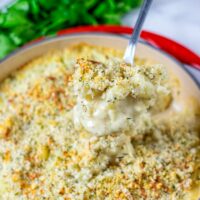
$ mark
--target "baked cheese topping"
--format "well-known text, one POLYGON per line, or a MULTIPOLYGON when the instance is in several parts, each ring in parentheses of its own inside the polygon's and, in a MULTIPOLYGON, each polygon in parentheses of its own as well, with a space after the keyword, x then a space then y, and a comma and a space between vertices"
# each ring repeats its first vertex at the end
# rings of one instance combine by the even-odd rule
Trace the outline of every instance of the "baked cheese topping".
MULTIPOLYGON (((137 66, 149 66, 150 74, 155 75, 155 79, 148 78, 147 69, 140 68, 143 72, 138 72, 139 67, 129 70, 136 70, 136 74, 144 79, 144 83, 133 79, 133 86, 122 95, 129 94, 126 98, 147 104, 149 108, 144 114, 140 114, 139 120, 133 119, 131 125, 135 128, 121 131, 124 127, 119 128, 117 133, 97 135, 93 134, 84 127, 77 128, 74 124, 74 110, 79 101, 77 97, 78 87, 75 92, 74 84, 81 62, 86 63, 90 60, 100 63, 106 68, 110 66, 109 61, 122 58, 122 52, 107 48, 93 46, 86 44, 79 44, 60 51, 50 53, 34 60, 17 70, 0 83, 0 200, 98 200, 128 200, 132 199, 161 200, 171 199, 180 200, 195 200, 199 198, 200 184, 200 109, 198 100, 187 100, 180 111, 172 110, 165 119, 153 115, 171 106, 179 87, 172 82, 165 84, 165 68, 152 67, 152 61, 137 58, 135 62, 137 66), (143 90, 134 90, 136 82, 145 86, 143 90), (152 95, 154 100, 159 102, 159 104, 143 97, 152 95), (145 91, 145 87, 152 87, 153 91, 145 91), (157 91, 161 85, 163 92, 157 91), (160 94, 159 99, 153 92, 160 94), (157 76, 158 71, 161 71, 161 75, 157 76)), ((117 97, 123 101, 125 97, 121 96, 123 89, 118 93, 115 87, 121 86, 116 83, 112 86, 105 86, 111 90, 104 98, 108 98, 117 97)), ((93 85, 89 85, 92 89, 92 95, 99 98, 97 91, 105 95, 105 88, 97 88, 93 85)), ((90 96, 84 97, 87 91, 79 94, 88 101, 91 101, 90 96)), ((90 84, 96 83, 92 78, 90 84)), ((91 62, 91 67, 97 65, 91 62)), ((121 78, 121 73, 115 77, 121 78)), ((125 74, 128 69, 123 68, 125 74)), ((121 70, 122 66, 116 67, 121 70)), ((106 78, 110 83, 111 79, 106 78)))
MULTIPOLYGON (((96 135, 111 134, 115 132, 123 132, 129 130, 130 128, 134 129, 138 121, 149 120, 152 114, 156 113, 153 111, 160 112, 166 109, 169 104, 171 98, 168 84, 167 73, 164 67, 158 65, 146 66, 137 66, 131 67, 118 58, 114 58, 103 63, 92 60, 80 59, 77 62, 77 68, 74 75, 74 91, 77 96, 77 103, 74 109, 74 118, 75 126, 82 128, 83 127, 88 131, 96 135)), ((138 132, 141 132, 140 127, 138 127, 138 132)))

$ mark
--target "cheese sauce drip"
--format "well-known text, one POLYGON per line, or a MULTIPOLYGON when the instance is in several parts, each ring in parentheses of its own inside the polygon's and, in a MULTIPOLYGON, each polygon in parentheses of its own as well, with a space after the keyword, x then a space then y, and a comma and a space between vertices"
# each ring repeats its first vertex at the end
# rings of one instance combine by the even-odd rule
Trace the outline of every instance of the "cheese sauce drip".
POLYGON ((74 89, 77 100, 76 106, 74 108, 74 123, 77 128, 84 128, 91 133, 97 135, 105 135, 120 132, 124 132, 131 129, 138 130, 143 129, 143 126, 148 123, 152 114, 165 110, 169 104, 171 99, 171 95, 169 87, 167 83, 168 78, 167 73, 164 67, 158 65, 152 66, 136 66, 132 67, 118 59, 107 60, 104 64, 96 61, 83 59, 78 59, 74 76, 74 89))

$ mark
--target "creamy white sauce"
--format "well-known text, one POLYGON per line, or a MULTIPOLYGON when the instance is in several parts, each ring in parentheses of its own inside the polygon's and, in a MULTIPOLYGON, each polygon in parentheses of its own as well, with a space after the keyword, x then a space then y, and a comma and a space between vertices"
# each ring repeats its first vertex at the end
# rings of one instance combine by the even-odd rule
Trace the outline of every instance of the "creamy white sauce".
POLYGON ((126 130, 129 128, 129 120, 135 119, 134 118, 140 113, 143 106, 137 104, 139 103, 134 102, 132 98, 126 98, 126 99, 113 103, 107 102, 104 100, 99 100, 93 101, 91 102, 84 99, 78 99, 78 101, 73 111, 74 117, 74 123, 76 127, 83 127, 88 131, 96 135, 104 135, 119 131, 126 130))

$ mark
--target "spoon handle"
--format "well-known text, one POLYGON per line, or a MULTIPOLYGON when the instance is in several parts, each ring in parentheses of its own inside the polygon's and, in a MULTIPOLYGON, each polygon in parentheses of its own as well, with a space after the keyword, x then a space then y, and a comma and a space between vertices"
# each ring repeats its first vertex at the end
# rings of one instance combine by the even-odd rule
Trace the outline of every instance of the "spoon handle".
POLYGON ((138 39, 140 35, 141 31, 143 25, 147 14, 149 10, 151 4, 153 0, 144 0, 143 4, 139 13, 139 15, 135 25, 134 30, 129 41, 129 43, 127 47, 124 55, 124 59, 126 63, 133 65, 134 59, 135 50, 138 39))

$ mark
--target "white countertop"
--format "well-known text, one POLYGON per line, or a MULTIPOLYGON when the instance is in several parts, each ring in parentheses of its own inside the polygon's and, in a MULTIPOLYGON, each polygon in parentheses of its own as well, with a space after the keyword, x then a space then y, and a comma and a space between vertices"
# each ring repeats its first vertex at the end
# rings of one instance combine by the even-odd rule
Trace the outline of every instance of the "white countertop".
MULTIPOLYGON (((180 43, 189 48, 199 55, 200 55, 200 0, 154 0, 144 25, 144 29, 150 31, 154 32, 172 39, 180 43)), ((137 18, 139 9, 134 10, 125 16, 122 21, 124 25, 134 26, 135 22, 137 18)), ((188 68, 194 75, 200 83, 200 71, 195 70, 188 68)))
MULTIPOLYGON (((154 0, 149 12, 149 13, 144 25, 144 29, 147 30, 158 33, 169 38, 171 38, 188 47, 198 54, 200 55, 200 0, 154 0)), ((138 15, 138 9, 133 11, 126 15, 123 19, 123 24, 130 26, 134 26, 136 19, 138 15)))
MULTIPOLYGON (((189 48, 199 55, 200 55, 200 0, 154 0, 150 10, 147 18, 144 24, 144 29, 150 31, 154 32, 172 39, 180 43, 189 48)), ((122 21, 124 25, 130 26, 134 26, 136 20, 138 15, 139 9, 134 10, 125 16, 122 21)), ((187 67, 191 73, 195 76, 200 84, 200 71, 187 67)))

